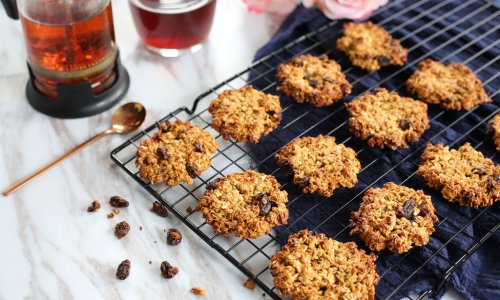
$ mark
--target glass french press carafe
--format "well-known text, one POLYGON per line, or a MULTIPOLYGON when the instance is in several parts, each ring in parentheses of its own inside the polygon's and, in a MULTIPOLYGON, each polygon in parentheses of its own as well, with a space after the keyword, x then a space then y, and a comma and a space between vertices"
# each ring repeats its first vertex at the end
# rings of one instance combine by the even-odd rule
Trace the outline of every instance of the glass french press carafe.
POLYGON ((30 77, 26 90, 28 100, 35 109, 52 116, 67 118, 89 116, 108 109, 120 100, 128 89, 129 77, 119 60, 117 47, 115 41, 111 0, 1 0, 9 16, 15 19, 21 19, 28 57, 28 65, 30 77))

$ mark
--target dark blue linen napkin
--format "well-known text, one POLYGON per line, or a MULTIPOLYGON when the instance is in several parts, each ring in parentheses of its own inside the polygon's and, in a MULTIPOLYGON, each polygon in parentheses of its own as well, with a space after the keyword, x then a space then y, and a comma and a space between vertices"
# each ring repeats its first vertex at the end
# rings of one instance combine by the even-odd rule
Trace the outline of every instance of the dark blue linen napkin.
MULTIPOLYGON (((500 55, 498 23, 499 16, 498 1, 392 1, 368 20, 381 24, 409 50, 408 63, 402 68, 388 67, 372 74, 353 67, 343 54, 335 49, 335 41, 342 33, 342 21, 331 23, 319 11, 299 6, 284 22, 272 39, 256 53, 255 62, 265 57, 265 62, 258 63, 249 73, 249 82, 260 89, 280 96, 284 111, 281 125, 252 149, 254 158, 260 171, 274 174, 287 191, 291 200, 289 225, 278 228, 278 239, 284 244, 289 234, 304 228, 323 232, 340 241, 355 241, 361 247, 367 249, 357 236, 350 236, 347 227, 351 211, 358 209, 364 191, 370 186, 379 187, 389 181, 423 190, 432 197, 440 220, 428 245, 411 250, 408 254, 399 255, 383 251, 378 254, 377 271, 383 277, 377 287, 377 298, 391 297, 397 299, 437 287, 448 269, 465 255, 469 249, 499 222, 500 212, 498 203, 487 210, 460 207, 443 199, 440 193, 427 187, 422 179, 414 175, 426 142, 442 143, 455 148, 467 142, 498 163, 494 145, 486 132, 485 125, 480 123, 492 117, 499 109, 498 59, 500 55), (351 136, 346 122, 348 117, 344 104, 367 90, 380 86, 410 97, 403 84, 414 71, 419 61, 427 57, 435 60, 463 62, 473 70, 483 81, 494 102, 481 105, 469 112, 444 111, 433 105, 429 106, 430 128, 419 142, 412 144, 410 148, 395 151, 367 148, 364 142, 351 136), (359 176, 359 183, 352 189, 341 188, 329 199, 307 194, 303 194, 288 181, 272 156, 280 147, 302 134, 309 136, 332 134, 340 142, 356 150, 363 169, 359 176), (326 54, 341 64, 353 86, 353 93, 343 100, 324 108, 296 104, 289 98, 276 90, 274 67, 298 53, 326 54), (283 51, 275 52, 299 37, 318 29, 322 32, 300 40, 283 51), (393 289, 401 285, 400 291, 392 294, 393 289), (330 26, 325 30, 320 30, 324 26, 330 26)), ((500 234, 497 232, 454 272, 431 298, 439 299, 450 285, 468 299, 500 299, 500 234)))

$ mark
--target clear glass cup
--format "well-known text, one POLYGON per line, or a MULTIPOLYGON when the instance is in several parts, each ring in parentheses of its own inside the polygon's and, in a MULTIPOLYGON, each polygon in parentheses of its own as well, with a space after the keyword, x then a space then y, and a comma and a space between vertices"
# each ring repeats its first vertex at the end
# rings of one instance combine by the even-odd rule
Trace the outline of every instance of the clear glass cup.
POLYGON ((50 98, 57 98, 57 85, 64 84, 76 84, 82 82, 90 82, 94 93, 98 93, 105 90, 115 82, 116 76, 114 68, 118 52, 115 43, 111 0, 66 0, 62 1, 44 0, 16 0, 19 14, 23 27, 29 65, 33 76, 33 83, 38 90, 50 98))
POLYGON ((201 49, 203 42, 207 39, 213 22, 216 0, 129 0, 130 7, 135 26, 139 35, 143 41, 148 50, 166 57, 175 57, 187 52, 194 52, 201 49))

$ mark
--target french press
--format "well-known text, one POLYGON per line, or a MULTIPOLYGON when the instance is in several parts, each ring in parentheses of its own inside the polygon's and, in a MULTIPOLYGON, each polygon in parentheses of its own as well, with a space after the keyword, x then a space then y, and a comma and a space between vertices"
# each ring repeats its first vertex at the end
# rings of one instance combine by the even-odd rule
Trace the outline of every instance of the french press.
POLYGON ((9 17, 21 20, 28 57, 27 62, 30 77, 26 86, 27 101, 37 110, 51 116, 63 118, 75 118, 93 115, 108 109, 118 102, 127 92, 129 85, 129 75, 120 62, 118 49, 115 42, 111 0, 1 0, 9 17))

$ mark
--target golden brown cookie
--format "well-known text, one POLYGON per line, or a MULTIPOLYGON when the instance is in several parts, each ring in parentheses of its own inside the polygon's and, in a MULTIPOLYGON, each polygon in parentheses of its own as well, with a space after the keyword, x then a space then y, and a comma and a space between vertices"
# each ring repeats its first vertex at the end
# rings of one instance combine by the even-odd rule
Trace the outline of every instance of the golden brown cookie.
POLYGON ((383 28, 370 22, 365 23, 344 23, 344 36, 337 40, 337 49, 346 53, 352 64, 369 72, 373 72, 378 70, 382 67, 392 65, 401 66, 406 62, 408 50, 401 46, 400 42, 394 38, 383 28))
POLYGON ((335 138, 331 136, 325 136, 320 135, 317 137, 304 137, 294 140, 282 147, 276 155, 278 164, 282 166, 289 175, 293 176, 293 181, 297 186, 301 187, 304 193, 317 193, 323 196, 328 197, 332 196, 335 189, 342 187, 352 188, 358 182, 357 175, 360 171, 361 167, 354 150, 341 144, 339 145, 335 143, 335 138))
POLYGON ((437 104, 444 109, 461 110, 463 109, 468 110, 479 104, 492 101, 485 91, 481 82, 476 76, 473 71, 464 65, 459 63, 450 63, 446 66, 430 59, 425 59, 419 63, 417 70, 410 77, 406 83, 408 91, 417 95, 419 99, 432 104, 437 104))
POLYGON ((434 224, 438 220, 435 214, 435 209, 432 204, 431 197, 424 194, 422 190, 416 190, 390 182, 388 182, 381 188, 370 188, 364 194, 362 203, 358 211, 352 213, 350 223, 351 231, 351 235, 358 234, 370 249, 374 251, 380 251, 386 249, 398 253, 405 253, 414 246, 422 246, 428 243, 430 235, 435 231, 434 224))
POLYGON ((202 213, 207 223, 211 225, 216 233, 226 235, 234 234, 236 236, 244 238, 256 238, 262 235, 269 233, 274 226, 287 224, 288 220, 288 211, 286 204, 288 200, 287 191, 280 191, 280 185, 273 176, 256 172, 251 170, 241 173, 234 173, 207 184, 206 190, 203 196, 199 201, 198 208, 202 213))
POLYGON ((448 146, 428 144, 421 158, 421 162, 418 169, 417 174, 425 179, 428 185, 433 188, 440 190, 444 198, 452 202, 457 202, 458 204, 476 208, 490 205, 500 199, 500 166, 496 165, 489 159, 484 157, 481 152, 476 151, 468 142, 456 150, 450 150, 448 146))
POLYGON ((488 125, 488 130, 493 137, 493 140, 496 146, 496 150, 499 151, 500 151, 500 113, 498 114, 496 114, 491 120, 488 125))
POLYGON ((264 92, 256 90, 251 86, 246 86, 236 90, 228 90, 224 91, 215 99, 211 103, 208 110, 212 115, 212 122, 211 126, 216 130, 227 140, 232 137, 238 142, 249 141, 256 144, 261 138, 277 127, 281 120, 281 114, 282 110, 279 99, 277 96, 264 93, 264 92))
POLYGON ((358 249, 354 242, 342 243, 329 238, 323 234, 314 234, 305 229, 289 236, 288 242, 281 250, 271 257, 270 266, 271 273, 274 278, 274 286, 285 296, 289 296, 293 299, 307 299, 372 300, 375 296, 375 287, 380 279, 374 262, 377 257, 373 254, 367 255, 364 250, 358 249))
POLYGON ((158 125, 159 131, 150 138, 141 142, 136 154, 136 165, 139 169, 139 174, 141 178, 151 181, 154 184, 163 182, 170 187, 182 183, 192 184, 194 178, 199 175, 210 166, 212 155, 216 152, 218 145, 214 138, 208 133, 203 131, 200 127, 193 125, 188 122, 175 121, 175 122, 169 121, 158 125))
POLYGON ((309 54, 305 54, 294 58, 290 61, 281 65, 277 69, 277 77, 281 83, 279 89, 299 103, 307 102, 316 107, 321 107, 329 105, 347 95, 351 93, 351 86, 344 75, 341 70, 341 66, 334 61, 329 59, 326 55, 318 57, 309 54))
POLYGON ((387 147, 393 149, 408 147, 408 143, 417 141, 430 126, 427 114, 427 104, 407 97, 402 97, 395 92, 388 92, 385 88, 380 88, 371 93, 367 93, 354 100, 346 105, 350 115, 349 123, 351 131, 362 140, 366 140, 369 146, 383 148, 387 147))

